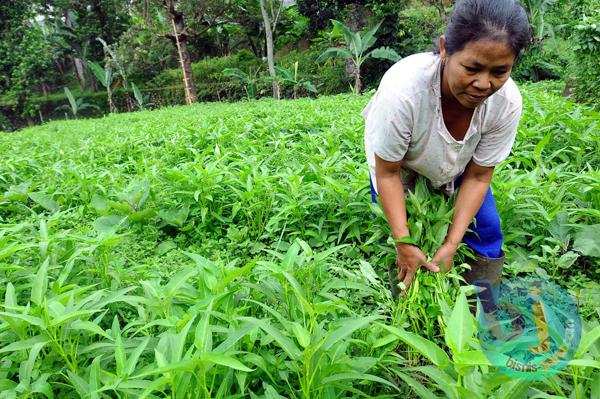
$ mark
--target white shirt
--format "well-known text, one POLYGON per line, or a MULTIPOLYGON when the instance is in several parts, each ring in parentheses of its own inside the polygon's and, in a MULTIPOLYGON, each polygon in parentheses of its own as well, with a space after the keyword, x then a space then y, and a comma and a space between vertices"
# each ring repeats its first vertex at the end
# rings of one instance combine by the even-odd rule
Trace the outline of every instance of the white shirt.
POLYGON ((375 154, 385 160, 392 162, 402 161, 401 175, 404 183, 417 173, 426 177, 434 187, 441 188, 450 195, 454 190, 453 181, 463 173, 466 166, 471 159, 480 166, 490 167, 499 165, 507 158, 513 145, 522 111, 522 97, 516 85, 510 77, 502 88, 479 104, 473 114, 470 125, 462 141, 455 140, 447 129, 443 120, 441 104, 441 57, 430 52, 411 55, 394 64, 384 75, 376 93, 361 113, 365 118, 365 148, 373 185, 377 191, 375 168, 375 154))

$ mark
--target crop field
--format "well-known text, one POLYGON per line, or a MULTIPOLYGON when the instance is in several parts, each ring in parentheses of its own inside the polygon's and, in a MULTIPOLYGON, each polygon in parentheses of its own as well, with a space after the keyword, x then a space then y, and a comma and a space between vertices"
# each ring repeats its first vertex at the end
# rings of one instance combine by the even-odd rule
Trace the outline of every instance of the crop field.
MULTIPOLYGON (((101 119, 55 122, 0 137, 0 398, 369 398, 600 398, 600 114, 555 96, 551 85, 523 86, 524 115, 511 157, 495 171, 493 187, 505 233, 506 277, 537 276, 560 284, 575 299, 584 324, 580 344, 568 366, 542 380, 515 379, 495 369, 478 345, 476 320, 469 314, 466 290, 459 285, 459 262, 449 274, 419 272, 406 297, 392 299, 386 269, 395 256, 382 210, 370 203, 369 181, 363 146, 363 121, 360 112, 370 96, 345 95, 290 101, 261 100, 233 104, 213 103, 110 116, 101 119)), ((453 204, 421 184, 409 200, 412 236, 430 257, 442 242, 453 204)))

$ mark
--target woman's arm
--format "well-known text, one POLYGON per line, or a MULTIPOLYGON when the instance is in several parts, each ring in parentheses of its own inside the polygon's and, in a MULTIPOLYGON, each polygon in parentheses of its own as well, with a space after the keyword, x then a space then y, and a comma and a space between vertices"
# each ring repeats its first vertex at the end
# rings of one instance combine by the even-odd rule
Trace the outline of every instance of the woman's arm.
POLYGON ((436 253, 431 262, 439 267, 444 267, 447 272, 452 266, 454 256, 459 245, 468 227, 480 208, 484 200, 490 185, 494 170, 494 167, 483 167, 478 165, 471 161, 466 167, 461 185, 458 191, 452 223, 450 227, 444 243, 436 253))
POLYGON ((398 240, 399 238, 409 236, 403 185, 400 176, 401 161, 397 162, 391 162, 384 160, 375 154, 376 166, 376 177, 378 192, 384 212, 388 221, 394 240, 398 240))
MULTIPOLYGON (((382 205, 385 214, 391 229, 394 240, 409 236, 403 184, 401 180, 400 173, 401 162, 391 162, 383 160, 375 154, 376 164, 376 177, 378 192, 382 205)), ((419 248, 408 244, 396 243, 397 257, 396 261, 398 272, 398 281, 404 282, 405 288, 400 295, 403 295, 408 289, 418 268, 423 265, 432 271, 439 271, 438 267, 427 262, 427 258, 419 248)))

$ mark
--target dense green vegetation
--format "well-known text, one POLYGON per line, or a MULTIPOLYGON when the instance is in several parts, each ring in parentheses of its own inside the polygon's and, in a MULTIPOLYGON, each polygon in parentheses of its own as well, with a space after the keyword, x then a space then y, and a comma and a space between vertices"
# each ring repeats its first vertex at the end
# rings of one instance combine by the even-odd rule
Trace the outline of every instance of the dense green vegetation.
MULTIPOLYGON (((196 94, 190 101, 234 101, 248 97, 248 86, 252 87, 252 97, 271 97, 273 81, 279 82, 283 98, 337 94, 352 91, 356 68, 337 59, 316 65, 315 60, 328 48, 343 48, 346 43, 342 29, 334 29, 331 20, 339 20, 353 32, 366 32, 381 23, 372 48, 385 48, 388 53, 405 57, 413 53, 431 50, 434 39, 443 33, 446 19, 454 5, 454 0, 299 0, 295 1, 265 0, 273 28, 274 68, 270 73, 267 63, 265 25, 258 0, 149 0, 130 2, 115 0, 97 0, 92 3, 78 0, 16 0, 0 3, 0 130, 8 131, 50 120, 69 118, 70 101, 64 92, 66 86, 81 104, 90 104, 80 114, 88 117, 135 110, 140 107, 132 86, 138 87, 144 108, 156 108, 187 103, 183 76, 196 94), (298 62, 296 82, 305 81, 304 89, 294 91, 290 78, 298 62), (242 72, 228 76, 223 71, 236 67, 242 72), (108 88, 104 81, 106 75, 112 77, 108 88), (317 92, 305 88, 314 86, 317 92)), ((598 107, 600 67, 599 0, 521 0, 529 16, 534 39, 531 48, 525 52, 512 75, 519 82, 549 80, 562 81, 564 94, 575 100, 598 107)), ((376 87, 392 61, 366 58, 360 69, 362 85, 367 91, 376 87)))
MULTIPOLYGON (((362 146, 363 122, 359 113, 370 96, 343 95, 293 101, 258 100, 233 104, 212 103, 109 116, 101 119, 59 122, 0 136, 0 360, 0 397, 123 398, 151 397, 230 398, 449 397, 453 398, 592 397, 598 394, 600 361, 600 286, 600 156, 600 114, 558 98, 556 85, 523 86, 524 114, 512 155, 497 171, 492 184, 505 231, 506 277, 533 274, 546 277, 568 289, 577 301, 584 320, 584 335, 575 360, 561 373, 540 381, 512 380, 494 369, 478 348, 475 329, 455 272, 447 275, 419 272, 407 296, 394 301, 388 292, 386 270, 394 255, 380 209, 370 204, 368 175, 362 146)), ((426 202, 419 192, 409 200, 410 214, 422 214, 427 222, 419 233, 411 227, 430 257, 450 204, 437 194, 426 202)))

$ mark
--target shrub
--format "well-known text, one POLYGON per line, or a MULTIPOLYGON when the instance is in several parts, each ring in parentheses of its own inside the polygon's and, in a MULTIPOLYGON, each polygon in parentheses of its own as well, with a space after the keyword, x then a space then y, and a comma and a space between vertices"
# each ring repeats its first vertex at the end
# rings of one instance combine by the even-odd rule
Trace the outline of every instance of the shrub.
POLYGON ((573 67, 573 73, 575 77, 575 88, 574 95, 577 100, 588 102, 600 108, 600 100, 598 96, 600 92, 600 10, 596 10, 595 15, 588 17, 584 15, 576 26, 572 39, 575 44, 574 49, 576 61, 573 67))
MULTIPOLYGON (((266 62, 256 57, 250 52, 246 50, 241 50, 233 56, 207 58, 193 64, 193 75, 196 86, 199 101, 206 101, 239 100, 247 97, 244 85, 240 82, 225 75, 222 71, 228 68, 236 68, 246 73, 250 70, 260 70, 262 75, 266 76, 267 67, 266 62)), ((294 50, 277 57, 276 64, 291 70, 295 62, 299 62, 299 78, 313 82, 320 94, 337 94, 348 90, 348 84, 344 79, 344 64, 338 61, 327 63, 323 65, 316 65, 315 61, 319 54, 319 49, 311 49, 303 51, 294 50)), ((162 73, 153 79, 149 85, 152 101, 158 105, 171 105, 184 103, 181 73, 180 69, 171 69, 162 73)), ((269 95, 271 89, 270 84, 267 80, 261 79, 256 83, 259 96, 269 95)), ((284 91, 285 97, 291 97, 291 92, 284 91)))
POLYGON ((416 6, 405 9, 399 12, 397 28, 398 46, 397 50, 403 56, 421 52, 432 51, 434 37, 442 34, 445 26, 444 22, 441 18, 437 9, 433 6, 416 6))
POLYGON ((8 132, 12 130, 12 126, 11 122, 6 115, 3 114, 5 113, 0 112, 0 132, 8 132))
POLYGON ((537 82, 545 80, 553 80, 562 79, 569 61, 563 50, 544 42, 544 45, 540 44, 534 44, 525 52, 520 60, 516 64, 512 72, 512 78, 518 81, 526 81, 537 82))

